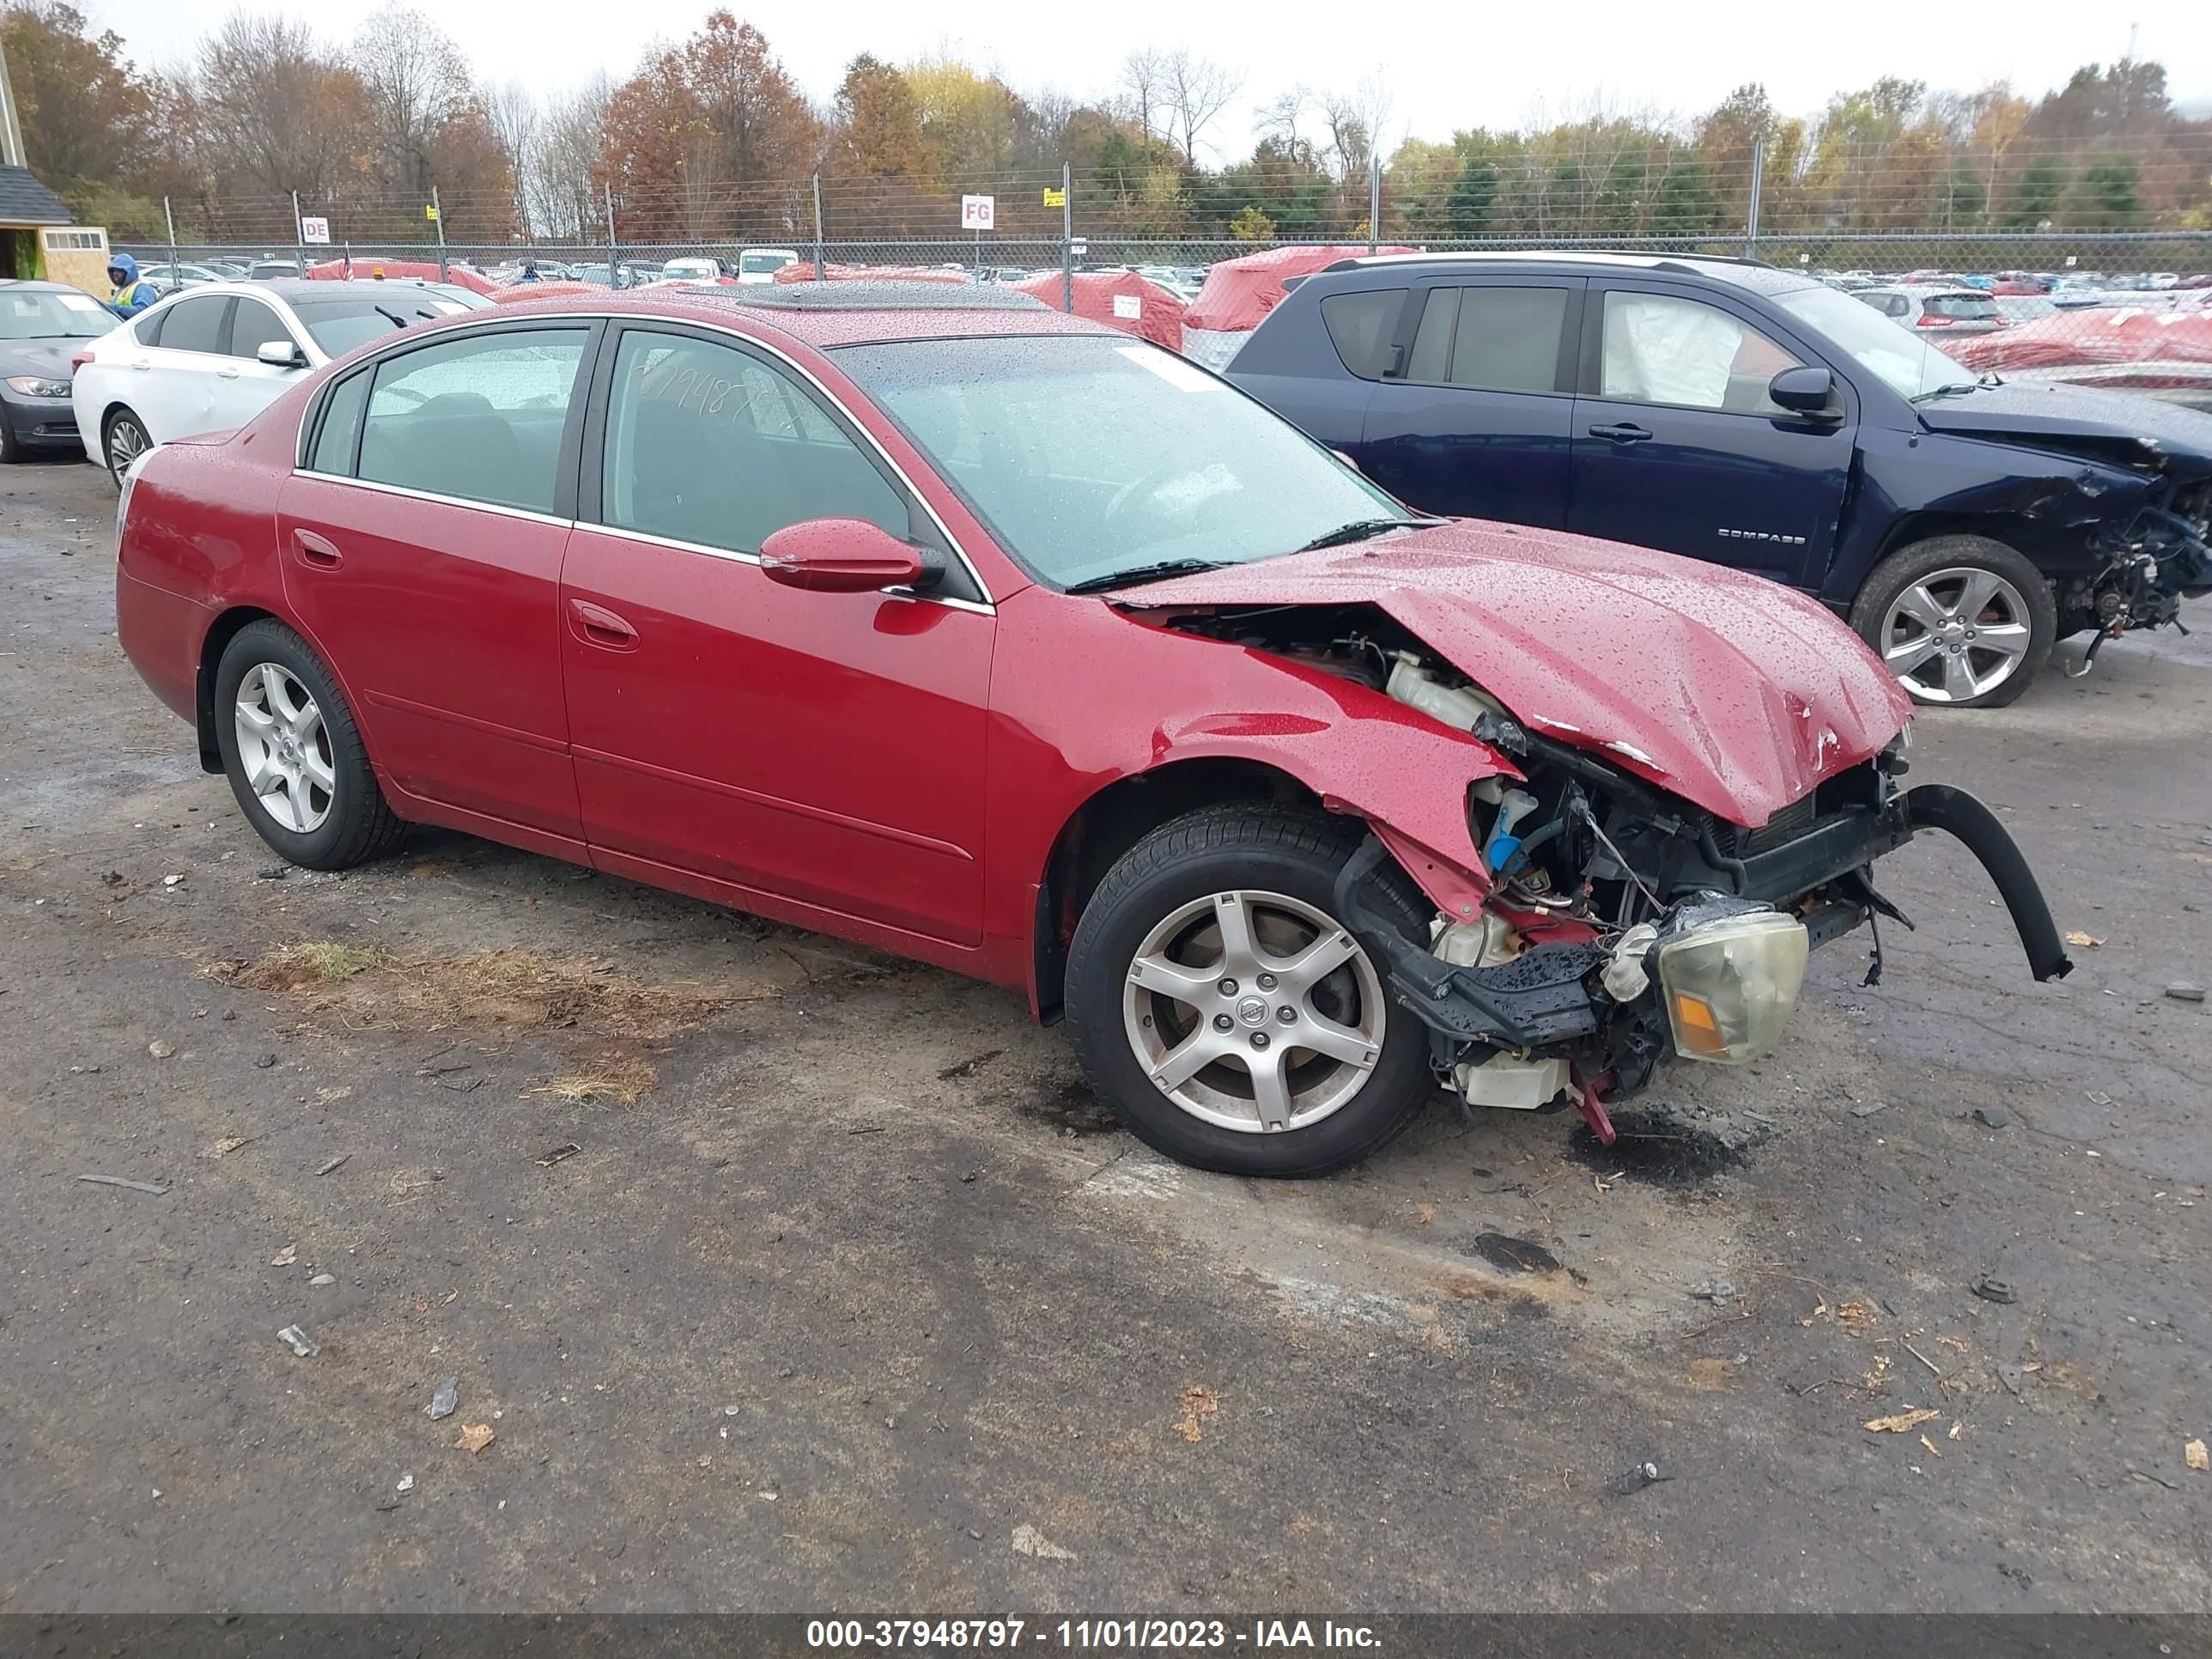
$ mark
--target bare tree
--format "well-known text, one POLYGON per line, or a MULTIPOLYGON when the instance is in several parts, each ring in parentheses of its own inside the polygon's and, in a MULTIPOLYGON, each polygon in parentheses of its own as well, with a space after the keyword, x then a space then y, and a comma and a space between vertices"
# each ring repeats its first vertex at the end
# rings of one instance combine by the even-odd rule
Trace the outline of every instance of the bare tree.
POLYGON ((202 164, 216 191, 300 192, 305 201, 325 202, 347 180, 361 144, 362 88, 335 55, 323 47, 306 23, 276 14, 234 14, 201 44, 189 81, 202 164))
POLYGON ((543 118, 537 96, 523 83, 510 79, 493 90, 487 100, 487 112, 493 132, 506 161, 511 181, 517 225, 527 234, 536 231, 529 181, 540 142, 543 118))
POLYGON ((526 176, 531 224, 538 234, 577 240, 600 220, 599 199, 592 178, 602 157, 606 115, 613 88, 603 72, 573 92, 548 99, 540 121, 538 141, 526 176))
POLYGON ((1167 54, 1155 47, 1147 47, 1128 53, 1122 64, 1121 89, 1128 104, 1130 114, 1147 137, 1170 136, 1169 112, 1170 76, 1167 54))
POLYGON ((1312 94, 1302 82, 1279 94, 1276 98, 1258 106, 1254 114, 1253 137, 1259 142, 1272 140, 1287 151, 1297 150, 1301 138, 1299 125, 1311 106, 1312 94))
POLYGON ((1195 165, 1197 143, 1242 88, 1242 76, 1212 60, 1194 57, 1187 49, 1178 48, 1159 60, 1164 86, 1163 100, 1170 137, 1183 151, 1187 162, 1195 165))
POLYGON ((431 181, 430 153, 441 129, 470 113, 475 99, 468 64, 456 45, 423 15, 404 6, 392 6, 371 16, 356 37, 350 56, 354 70, 367 91, 376 143, 384 161, 384 184, 391 190, 426 192, 431 181))
POLYGON ((1382 130, 1389 120, 1394 100, 1380 74, 1369 74, 1351 93, 1332 93, 1322 98, 1321 106, 1329 132, 1328 157, 1339 179, 1347 181, 1365 175, 1371 157, 1382 148, 1382 130))

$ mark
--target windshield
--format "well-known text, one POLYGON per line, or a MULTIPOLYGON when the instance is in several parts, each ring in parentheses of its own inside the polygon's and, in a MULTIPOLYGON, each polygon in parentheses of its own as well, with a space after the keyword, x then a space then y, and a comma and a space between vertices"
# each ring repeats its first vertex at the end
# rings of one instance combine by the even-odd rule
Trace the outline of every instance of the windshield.
POLYGON ((896 421, 1012 555, 1045 580, 1064 587, 1181 560, 1242 563, 1285 554, 1349 525, 1374 520, 1413 521, 1404 508, 1280 417, 1177 356, 1150 345, 1096 337, 1020 337, 914 342, 840 349, 836 360, 896 421))
POLYGON ((1822 336, 1901 395, 1911 399, 1950 386, 1972 387, 1977 377, 1929 343, 1927 339, 1850 295, 1824 287, 1814 287, 1776 296, 1776 304, 1822 336))
POLYGON ((739 271, 744 274, 769 274, 795 261, 795 256, 788 252, 753 250, 740 253, 739 271))
POLYGON ((0 294, 0 339, 18 340, 63 337, 94 337, 106 333, 116 325, 116 315, 83 293, 19 289, 0 294))
POLYGON ((1984 321, 1997 319, 2001 314, 1996 301, 1988 295, 1940 295, 1929 297, 1924 302, 1923 309, 1928 315, 1962 321, 1984 321))
POLYGON ((395 285, 374 295, 306 299, 295 301, 292 307, 319 348, 331 357, 339 357, 368 341, 411 324, 459 313, 468 308, 454 301, 395 285))

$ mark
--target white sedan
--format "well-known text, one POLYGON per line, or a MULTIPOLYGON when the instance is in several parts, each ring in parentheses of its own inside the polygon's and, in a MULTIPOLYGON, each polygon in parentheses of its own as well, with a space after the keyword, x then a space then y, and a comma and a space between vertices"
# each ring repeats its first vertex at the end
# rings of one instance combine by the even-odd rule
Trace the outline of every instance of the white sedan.
POLYGON ((70 392, 88 458, 106 465, 118 483, 132 459, 156 445, 194 434, 240 427, 275 399, 298 377, 395 328, 460 313, 471 306, 445 290, 412 283, 295 279, 198 284, 169 296, 98 339, 76 357, 70 392))

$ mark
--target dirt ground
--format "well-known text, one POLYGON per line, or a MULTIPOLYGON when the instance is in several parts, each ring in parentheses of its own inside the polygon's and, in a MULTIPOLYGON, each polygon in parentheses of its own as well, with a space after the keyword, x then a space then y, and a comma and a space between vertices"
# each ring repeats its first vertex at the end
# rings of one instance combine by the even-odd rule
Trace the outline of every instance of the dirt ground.
POLYGON ((1746 1073, 1674 1066, 1614 1152, 1577 1147, 1573 1116, 1433 1110, 1375 1164, 1322 1183, 1266 1186, 1180 1170, 1120 1134, 1012 996, 809 935, 459 836, 422 832, 392 861, 338 878, 279 868, 112 640, 112 490, 92 468, 46 464, 0 473, 0 1609, 1003 1611, 1869 1609, 2200 1611, 2212 1606, 2212 1475, 2187 1468, 2185 1443, 2212 1433, 2212 1328, 2205 1318, 2212 1006, 2166 997, 2168 981, 2212 980, 2212 605, 2196 637, 2123 641, 2081 683, 2051 675, 2013 709, 1920 720, 1914 774, 1974 787, 2003 811, 2069 927, 2095 936, 2067 982, 2036 988, 1986 882, 1955 848, 1917 846, 1883 866, 1917 933, 1892 928, 1884 984, 1863 989, 1863 936, 1824 951, 1785 1048, 1746 1073), (1969 1292, 1988 1273, 2015 1288, 2005 1306, 1969 1292), (441 1421, 424 1409, 449 1376, 459 1406, 441 1421))

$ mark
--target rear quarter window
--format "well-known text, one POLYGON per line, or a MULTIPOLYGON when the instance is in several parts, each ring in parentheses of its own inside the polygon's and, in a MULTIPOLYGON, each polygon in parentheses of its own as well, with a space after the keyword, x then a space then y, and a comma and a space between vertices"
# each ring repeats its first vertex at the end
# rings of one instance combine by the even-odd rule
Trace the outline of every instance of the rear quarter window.
POLYGON ((1324 325, 1344 366, 1355 376, 1373 380, 1382 378, 1386 370, 1396 320, 1408 290, 1393 289, 1336 294, 1324 297, 1320 303, 1324 325))

